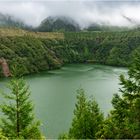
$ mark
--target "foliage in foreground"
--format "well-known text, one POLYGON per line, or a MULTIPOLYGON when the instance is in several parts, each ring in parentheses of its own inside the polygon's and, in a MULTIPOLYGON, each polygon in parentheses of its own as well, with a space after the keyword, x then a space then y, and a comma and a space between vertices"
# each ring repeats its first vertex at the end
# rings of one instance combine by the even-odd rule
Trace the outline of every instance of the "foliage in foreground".
POLYGON ((111 112, 109 117, 106 120, 101 130, 100 134, 101 138, 117 138, 122 139, 127 138, 132 139, 136 139, 140 138, 140 51, 136 51, 134 56, 135 56, 131 67, 130 68, 128 72, 128 78, 126 78, 122 75, 121 74, 120 79, 122 87, 120 90, 120 91, 122 94, 122 96, 115 94, 113 100, 112 99, 112 104, 114 108, 111 112))
POLYGON ((140 139, 140 50, 139 50, 134 53, 134 60, 128 72, 128 78, 125 78, 122 74, 120 77, 120 83, 122 86, 121 90, 120 88, 120 93, 113 96, 112 102, 113 108, 108 116, 104 121, 102 115, 99 111, 99 109, 96 103, 92 101, 88 102, 85 100, 87 100, 84 94, 83 90, 79 90, 79 93, 77 97, 77 102, 76 107, 74 111, 74 116, 71 127, 69 130, 68 134, 60 135, 59 139, 65 139, 69 138, 69 139, 73 138, 80 139, 92 139, 96 138, 101 139, 140 139), (119 94, 122 93, 121 97, 119 94))
POLYGON ((103 115, 100 111, 98 105, 94 99, 92 99, 88 100, 86 97, 83 89, 79 89, 78 91, 77 89, 77 102, 75 106, 74 114, 74 118, 73 119, 71 128, 69 130, 68 134, 66 134, 60 135, 59 139, 68 139, 66 138, 75 139, 93 139, 97 138, 95 136, 96 134, 99 130, 99 125, 102 124, 103 120, 103 115))
POLYGON ((23 79, 18 77, 13 77, 10 81, 8 86, 9 92, 10 93, 2 93, 5 100, 5 101, 0 107, 3 114, 3 118, 2 116, 1 121, 0 127, 2 131, 2 135, 4 135, 2 138, 5 136, 10 139, 39 139, 42 137, 39 129, 40 123, 37 121, 35 121, 33 111, 33 105, 29 98, 30 98, 30 94, 29 87, 28 87, 23 79))

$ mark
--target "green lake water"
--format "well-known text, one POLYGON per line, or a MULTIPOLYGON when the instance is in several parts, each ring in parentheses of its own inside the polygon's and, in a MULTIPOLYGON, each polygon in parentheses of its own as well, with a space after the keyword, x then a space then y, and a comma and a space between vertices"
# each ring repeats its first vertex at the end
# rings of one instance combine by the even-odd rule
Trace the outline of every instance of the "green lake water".
MULTIPOLYGON (((35 106, 35 113, 36 117, 42 122, 41 128, 43 133, 47 138, 57 138, 59 134, 67 131, 71 124, 72 119, 73 115, 73 110, 75 105, 76 99, 76 89, 82 88, 85 90, 87 97, 93 96, 98 103, 102 111, 106 116, 112 107, 111 105, 111 101, 113 94, 118 92, 119 88, 119 75, 122 74, 126 75, 128 69, 108 66, 89 64, 70 64, 65 66, 58 70, 53 70, 48 72, 44 72, 39 74, 35 74, 30 76, 26 76, 25 78, 30 86, 31 94, 31 98, 35 106)), ((8 81, 4 79, 1 79, 0 84, 0 89, 5 89, 5 85, 8 81)))

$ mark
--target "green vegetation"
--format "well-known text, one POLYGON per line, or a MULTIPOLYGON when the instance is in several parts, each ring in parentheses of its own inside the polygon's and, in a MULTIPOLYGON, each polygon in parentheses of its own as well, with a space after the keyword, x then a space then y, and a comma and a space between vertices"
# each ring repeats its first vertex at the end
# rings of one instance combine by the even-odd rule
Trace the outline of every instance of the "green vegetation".
POLYGON ((0 29, 0 58, 3 57, 8 61, 11 67, 13 63, 17 63, 23 66, 25 70, 24 74, 34 73, 39 72, 45 70, 60 68, 63 64, 68 63, 79 63, 88 62, 104 64, 108 65, 123 66, 130 66, 131 57, 134 51, 139 48, 140 32, 133 32, 135 31, 127 32, 78 32, 54 33, 50 33, 28 32, 23 30, 13 29, 0 29))
POLYGON ((0 129, 0 139, 3 140, 8 140, 8 138, 3 135, 0 129))
POLYGON ((38 27, 34 30, 37 30, 43 32, 57 32, 72 31, 80 31, 80 28, 78 24, 72 19, 68 17, 62 16, 58 17, 49 17, 43 20, 39 26, 40 27, 38 27))
POLYGON ((121 74, 120 79, 122 87, 120 90, 121 94, 122 92, 122 98, 120 95, 116 94, 115 93, 114 97, 112 101, 112 104, 114 108, 111 112, 108 118, 106 119, 104 124, 100 130, 99 135, 102 138, 107 138, 126 139, 124 138, 133 139, 139 139, 140 137, 140 93, 140 51, 136 51, 134 56, 134 60, 131 67, 130 68, 128 74, 129 77, 127 79, 122 75, 121 74))
MULTIPOLYGON (((10 139, 39 139, 42 137, 39 129, 40 123, 37 121, 35 121, 33 113, 33 107, 32 103, 29 99, 30 95, 29 87, 28 87, 23 79, 19 77, 15 76, 10 80, 10 81, 8 85, 9 93, 2 93, 5 100, 3 101, 6 101, 2 104, 1 104, 0 108, 3 114, 3 115, 1 118, 1 123, 0 128, 2 131, 2 135, 0 132, 0 136, 2 139, 6 137, 3 136, 5 136, 10 139)), ((11 73, 14 75, 15 71, 14 73, 11 73)))
POLYGON ((110 111, 110 113, 107 118, 103 120, 103 117, 99 110, 97 103, 94 101, 87 102, 86 103, 87 99, 84 94, 83 90, 79 90, 79 94, 77 97, 78 100, 76 104, 76 108, 74 111, 74 119, 73 119, 71 128, 69 130, 68 134, 60 135, 59 139, 67 139, 65 138, 74 139, 72 138, 81 139, 96 139, 94 138, 101 139, 139 139, 140 137, 140 84, 140 52, 139 50, 134 53, 134 60, 128 72, 128 78, 126 78, 122 75, 120 76, 120 80, 122 87, 119 91, 123 94, 120 96, 119 94, 115 94, 112 100, 113 110, 110 111))
POLYGON ((6 28, 2 27, 4 28, 0 28, 0 37, 25 37, 29 36, 34 38, 38 38, 51 39, 64 39, 64 34, 59 32, 51 32, 53 33, 46 32, 42 32, 44 33, 40 32, 34 32, 20 29, 16 28, 14 28, 8 27, 10 28, 4 27, 6 28))
POLYGON ((100 25, 96 23, 89 25, 88 27, 83 30, 92 31, 128 31, 134 29, 136 28, 131 28, 133 29, 126 27, 113 26, 109 25, 110 26, 104 25, 100 25))
MULTIPOLYGON (((12 27, 21 29, 25 29, 31 31, 49 32, 69 32, 86 31, 126 31, 135 30, 139 30, 139 26, 137 24, 134 28, 126 27, 120 26, 122 27, 109 25, 102 24, 102 25, 95 22, 92 23, 88 26, 82 29, 78 23, 73 19, 67 16, 50 16, 41 21, 39 25, 36 27, 30 26, 28 25, 23 21, 16 17, 6 14, 7 15, 0 13, 0 27, 12 27)), ((123 16, 124 19, 128 20, 128 17, 123 16)), ((133 20, 129 18, 131 21, 133 20)))
MULTIPOLYGON (((49 39, 42 37, 38 38, 34 33, 26 35, 17 36, 13 35, 9 36, 8 35, 0 37, 0 57, 3 57, 7 59, 11 68, 17 64, 21 67, 16 76, 20 74, 27 74, 57 68, 66 63, 94 62, 111 65, 124 66, 128 66, 132 63, 128 73, 128 79, 121 75, 120 80, 122 87, 119 93, 114 95, 112 102, 113 108, 107 118, 104 119, 103 115, 100 111, 98 105, 95 100, 92 99, 88 100, 85 96, 84 91, 80 89, 78 92, 76 107, 74 111, 74 117, 68 133, 60 136, 60 140, 66 138, 73 139, 73 138, 80 139, 92 139, 96 138, 111 139, 122 139, 127 138, 132 139, 136 139, 140 138, 140 74, 140 48, 139 44, 140 38, 140 32, 98 32, 64 33, 62 38, 57 38, 49 39), (132 57, 134 58, 132 62, 132 57)), ((6 100, 11 102, 2 104, 1 107, 4 116, 1 120, 0 138, 6 139, 7 138, 20 138, 37 139, 41 138, 41 134, 39 130, 39 123, 34 121, 34 117, 32 113, 33 109, 31 101, 29 99, 30 93, 28 87, 22 78, 14 77, 10 82, 9 87, 10 93, 3 93, 6 100)))
POLYGON ((72 125, 68 133, 69 134, 60 135, 60 139, 66 138, 75 139, 93 139, 97 138, 95 136, 96 134, 99 130, 99 125, 102 124, 103 120, 103 115, 100 111, 98 105, 94 99, 88 100, 87 99, 85 96, 84 90, 83 89, 79 89, 77 92, 77 102, 75 106, 74 115, 73 122, 72 120, 72 125))

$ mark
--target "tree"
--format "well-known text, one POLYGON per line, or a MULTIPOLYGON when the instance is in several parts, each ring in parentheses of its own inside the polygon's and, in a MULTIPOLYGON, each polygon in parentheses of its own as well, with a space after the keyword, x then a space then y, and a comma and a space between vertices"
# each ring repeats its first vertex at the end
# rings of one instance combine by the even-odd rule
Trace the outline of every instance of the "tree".
POLYGON ((8 85, 9 93, 2 93, 5 99, 5 103, 3 103, 0 107, 4 116, 1 119, 1 123, 0 128, 2 129, 2 133, 8 138, 12 139, 16 138, 31 139, 37 139, 41 138, 41 133, 39 129, 39 127, 40 123, 37 121, 35 121, 33 113, 33 105, 29 98, 30 96, 29 85, 28 87, 23 79, 24 78, 18 77, 16 76, 11 79, 8 85))
POLYGON ((74 115, 74 117, 72 121, 72 125, 70 129, 68 134, 61 135, 60 138, 61 139, 65 138, 78 139, 94 139, 95 137, 95 135, 99 128, 99 124, 101 124, 103 120, 103 115, 100 111, 98 105, 95 100, 91 99, 92 100, 87 100, 83 89, 79 89, 78 91, 77 89, 77 102, 75 106, 74 115))
POLYGON ((72 138, 78 139, 82 138, 83 139, 87 137, 87 125, 86 127, 87 123, 87 118, 86 118, 88 114, 86 98, 83 90, 81 89, 77 91, 78 95, 77 96, 77 102, 75 106, 76 107, 74 111, 74 117, 72 123, 72 125, 69 131, 69 136, 72 138))
POLYGON ((140 138, 140 51, 136 51, 134 54, 134 57, 133 62, 128 72, 128 78, 126 78, 122 75, 121 74, 120 79, 122 87, 120 90, 121 94, 122 92, 122 97, 117 94, 114 95, 112 102, 114 109, 112 110, 110 115, 104 123, 101 130, 97 133, 100 134, 101 139, 102 138, 110 138, 125 139, 123 138, 135 139, 140 138), (109 133, 110 131, 111 133, 111 134, 109 133))

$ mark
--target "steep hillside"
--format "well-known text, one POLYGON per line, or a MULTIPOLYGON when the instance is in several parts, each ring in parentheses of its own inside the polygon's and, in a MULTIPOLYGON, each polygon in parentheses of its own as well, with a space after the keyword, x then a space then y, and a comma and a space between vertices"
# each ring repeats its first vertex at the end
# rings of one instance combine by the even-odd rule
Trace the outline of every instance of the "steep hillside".
POLYGON ((0 58, 3 57, 7 60, 10 66, 17 62, 23 68, 25 74, 34 73, 45 70, 60 68, 63 64, 70 63, 85 63, 89 62, 96 63, 111 65, 120 66, 129 66, 133 52, 140 47, 140 32, 86 32, 68 33, 70 32, 62 33, 48 33, 28 32, 23 30, 13 29, 0 29, 0 58))

